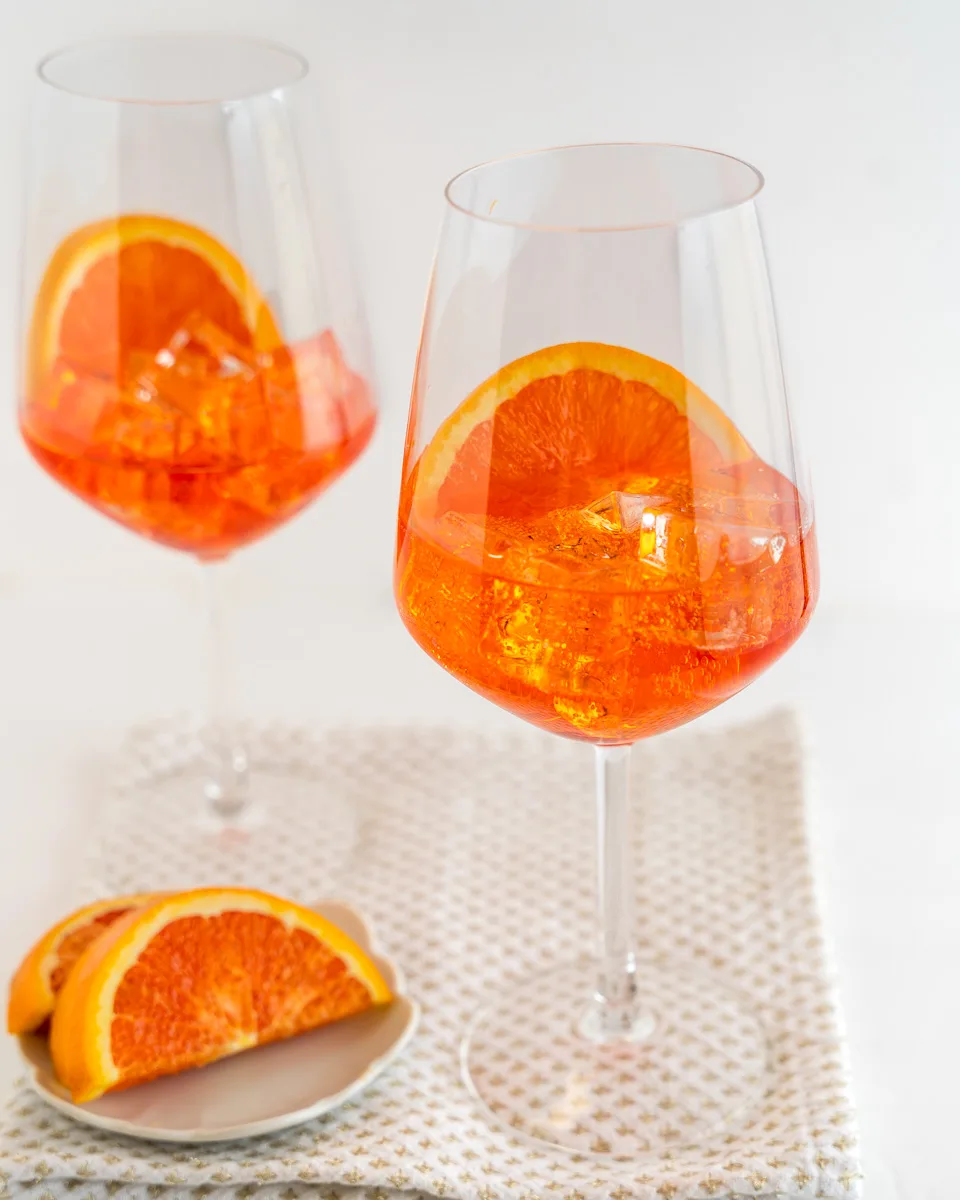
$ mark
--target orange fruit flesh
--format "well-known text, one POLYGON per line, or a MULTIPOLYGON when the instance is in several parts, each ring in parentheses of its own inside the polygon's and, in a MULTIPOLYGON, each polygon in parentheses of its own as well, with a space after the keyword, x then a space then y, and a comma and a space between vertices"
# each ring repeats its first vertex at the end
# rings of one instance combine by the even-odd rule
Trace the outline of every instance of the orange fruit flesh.
POLYGON ((489 518, 526 519, 569 506, 583 507, 607 490, 617 491, 639 476, 679 479, 690 474, 692 464, 703 469, 722 466, 721 453, 708 437, 649 385, 585 368, 535 381, 497 407, 495 416, 473 428, 438 492, 437 511, 482 512, 489 518))
POLYGON ((119 907, 98 915, 87 924, 67 934, 58 948, 57 961, 50 975, 50 985, 55 995, 61 990, 77 962, 86 949, 103 934, 105 930, 117 920, 131 910, 126 907, 119 907))
POLYGON ((40 1031, 52 1015, 57 996, 84 951, 116 921, 134 908, 140 907, 156 899, 155 895, 148 894, 106 900, 87 905, 62 920, 39 939, 24 958, 13 977, 9 992, 7 1019, 8 1031, 16 1035, 40 1031))
POLYGON ((128 357, 138 351, 153 355, 167 345, 182 319, 191 313, 202 314, 242 345, 268 351, 282 342, 271 313, 245 268, 231 251, 203 230, 172 218, 151 214, 124 214, 83 226, 64 239, 51 258, 38 289, 29 332, 27 388, 31 393, 61 355, 81 372, 116 379, 124 374, 128 357))
POLYGON ((242 346, 251 346, 253 338, 237 298, 224 286, 213 266, 191 250, 157 241, 138 241, 94 263, 66 305, 59 331, 59 351, 78 371, 110 378, 122 378, 133 355, 138 351, 152 356, 168 344, 188 313, 200 313, 242 346))
POLYGON ((193 916, 172 922, 155 937, 120 983, 114 1002, 110 1052, 126 1086, 214 1060, 236 1048, 269 1043, 368 1009, 373 1002, 366 986, 347 971, 346 964, 324 944, 303 930, 288 930, 277 917, 245 913, 225 913, 213 920, 193 916), (178 973, 170 974, 174 962, 178 973))
POLYGON ((371 960, 345 935, 316 914, 266 894, 228 889, 211 889, 175 896, 122 918, 84 954, 61 992, 51 1026, 51 1052, 58 1076, 78 1102, 207 1063, 248 1048, 287 1038, 389 1001, 391 993, 371 960))
POLYGON ((415 462, 409 452, 401 504, 396 586, 401 616, 420 645, 460 680, 507 709, 553 732, 603 743, 630 742, 690 720, 739 690, 793 642, 808 621, 817 593, 815 542, 805 504, 791 481, 758 457, 729 419, 678 372, 643 355, 613 347, 579 344, 549 348, 506 367, 484 384, 443 424, 415 462))

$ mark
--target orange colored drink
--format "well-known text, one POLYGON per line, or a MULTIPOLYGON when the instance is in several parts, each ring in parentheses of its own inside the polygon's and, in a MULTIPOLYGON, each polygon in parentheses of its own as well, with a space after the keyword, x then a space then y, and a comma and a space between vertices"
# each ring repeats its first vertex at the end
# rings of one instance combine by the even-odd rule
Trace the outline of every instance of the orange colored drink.
POLYGON ((232 341, 218 327, 201 320, 177 332, 171 346, 153 356, 133 355, 119 379, 86 372, 61 358, 21 410, 21 428, 30 451, 52 476, 100 511, 153 540, 206 557, 219 557, 261 536, 297 512, 356 459, 370 439, 376 417, 365 382, 347 368, 331 333, 260 355, 232 341))
POLYGON ((792 483, 757 456, 724 414, 675 370, 619 347, 579 345, 549 348, 503 369, 460 406, 413 463, 408 460, 401 506, 396 583, 400 613, 418 643, 451 673, 495 703, 550 731, 599 743, 631 742, 690 720, 740 690, 793 643, 809 619, 817 595, 815 537, 805 503, 792 483))
POLYGON ((215 559, 261 536, 296 513, 348 467, 368 442, 375 424, 375 409, 366 382, 350 369, 331 330, 284 345, 270 310, 243 266, 223 245, 201 230, 166 217, 130 215, 84 227, 66 239, 51 260, 35 301, 20 419, 23 436, 32 454, 51 475, 88 503, 138 533, 175 548, 215 559))

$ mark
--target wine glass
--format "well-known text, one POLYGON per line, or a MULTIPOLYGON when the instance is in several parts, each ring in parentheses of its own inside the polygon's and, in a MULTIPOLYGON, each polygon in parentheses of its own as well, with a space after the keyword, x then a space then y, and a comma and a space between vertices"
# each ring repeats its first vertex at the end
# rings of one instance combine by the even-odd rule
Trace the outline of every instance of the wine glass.
POLYGON ((685 1141, 696 1143, 749 1109, 762 1085, 766 1041, 750 1004, 715 979, 638 956, 634 940, 629 762, 632 743, 688 722, 736 693, 782 654, 804 630, 817 598, 817 556, 809 489, 797 456, 782 376, 772 300, 755 204, 763 179, 752 166, 724 154, 671 145, 615 144, 557 148, 475 167, 451 181, 416 369, 402 478, 395 583, 399 610, 410 633, 438 663, 481 695, 543 729, 593 744, 596 754, 598 922, 596 957, 508 986, 472 1022, 461 1051, 466 1083, 494 1119, 558 1148, 637 1159, 672 1148, 628 1107, 614 1146, 604 1134, 611 1097, 676 1115, 685 1141), (709 1047, 732 1045, 719 1083, 701 1077, 678 1089, 675 1065, 709 1047))
MULTIPOLYGON (((237 35, 186 34, 107 38, 55 52, 40 63, 29 141, 23 260, 20 428, 31 454, 54 479, 100 512, 140 535, 196 556, 209 583, 213 641, 210 719, 203 736, 205 811, 214 825, 243 826, 259 814, 249 801, 247 752, 232 725, 225 692, 218 563, 292 517, 351 465, 370 439, 376 420, 365 324, 333 209, 332 176, 318 156, 315 106, 303 87, 308 64, 292 49, 237 35)), ((199 764, 188 762, 183 777, 197 775, 199 764)))

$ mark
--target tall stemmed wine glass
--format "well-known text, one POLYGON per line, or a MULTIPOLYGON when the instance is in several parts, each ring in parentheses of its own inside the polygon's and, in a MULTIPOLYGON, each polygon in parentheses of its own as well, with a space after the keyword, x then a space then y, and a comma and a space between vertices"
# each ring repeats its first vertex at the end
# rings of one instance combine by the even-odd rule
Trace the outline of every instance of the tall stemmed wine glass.
POLYGON ((762 1030, 746 1003, 717 981, 639 957, 634 943, 629 767, 631 744, 691 720, 736 693, 787 650, 804 630, 817 598, 817 556, 809 491, 795 450, 755 201, 763 182, 752 166, 725 155, 673 145, 572 145, 468 169, 450 183, 413 390, 400 502, 396 579, 398 607, 413 638, 452 675, 497 704, 550 732, 592 743, 596 753, 598 929, 596 961, 568 964, 507 989, 476 1017, 464 1041, 463 1064, 469 1086, 498 1120, 558 1147, 639 1158, 671 1147, 637 1112, 671 1110, 687 1142, 705 1137, 751 1104, 766 1052, 762 1030), (676 1079, 677 1053, 693 1060, 706 1045, 738 1048, 725 1059, 722 1083, 676 1079), (625 1108, 614 1146, 605 1133, 616 1096, 641 1107, 625 1108))
POLYGON ((210 584, 213 639, 212 709, 205 735, 203 787, 211 820, 240 826, 250 818, 247 753, 231 722, 224 687, 217 577, 222 559, 290 519, 349 467, 366 446, 376 422, 365 325, 332 206, 333 176, 318 156, 315 107, 303 90, 308 64, 292 49, 240 36, 187 34, 112 38, 71 47, 40 63, 30 138, 24 236, 20 424, 27 447, 46 472, 83 501, 142 536, 197 557, 210 584))

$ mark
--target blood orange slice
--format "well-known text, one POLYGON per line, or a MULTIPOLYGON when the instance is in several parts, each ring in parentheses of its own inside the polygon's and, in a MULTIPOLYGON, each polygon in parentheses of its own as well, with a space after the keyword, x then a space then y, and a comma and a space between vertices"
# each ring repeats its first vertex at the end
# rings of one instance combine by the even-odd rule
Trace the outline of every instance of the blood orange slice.
POLYGON ((688 475, 693 463, 706 467, 749 460, 754 452, 723 411, 680 372, 663 362, 627 348, 586 342, 551 346, 509 363, 480 385, 441 426, 422 454, 416 477, 415 515, 428 520, 449 511, 516 517, 538 516, 550 510, 593 500, 598 477, 609 478, 611 491, 633 476, 688 475))
POLYGON ((103 899, 73 912, 48 931, 28 953, 15 973, 10 987, 7 1020, 9 1033, 16 1034, 33 1032, 41 1027, 53 1012, 56 997, 83 951, 113 923, 132 909, 141 907, 157 899, 157 893, 103 899))
POLYGON ((132 353, 152 354, 164 348, 189 316, 202 316, 242 345, 268 351, 282 342, 272 314, 246 268, 231 251, 206 231, 172 218, 147 214, 127 214, 86 225, 67 237, 52 256, 37 292, 30 329, 27 388, 31 395, 59 359, 84 373, 119 378, 132 353))
POLYGON ((242 889, 203 889, 168 897, 120 919, 82 955, 59 997, 51 1027, 51 1054, 58 1077, 78 1103, 88 1101, 107 1091, 205 1064, 251 1047, 285 1038, 391 1001, 390 989, 366 953, 336 926, 314 912, 266 893, 242 889))

